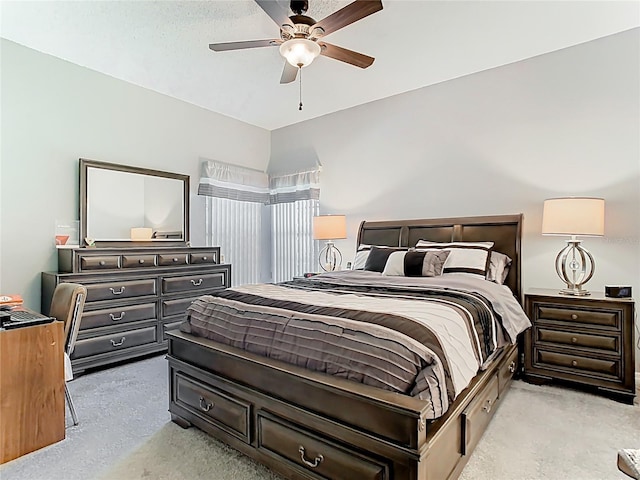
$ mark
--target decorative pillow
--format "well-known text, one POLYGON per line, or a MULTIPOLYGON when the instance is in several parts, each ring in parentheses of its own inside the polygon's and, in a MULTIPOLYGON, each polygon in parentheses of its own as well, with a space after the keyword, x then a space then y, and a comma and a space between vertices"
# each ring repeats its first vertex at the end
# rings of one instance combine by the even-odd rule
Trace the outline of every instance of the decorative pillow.
POLYGON ((451 252, 445 262, 443 273, 465 273, 479 276, 486 278, 489 262, 489 254, 493 246, 493 242, 461 242, 441 243, 419 240, 416 245, 416 250, 445 250, 451 252))
POLYGON ((494 251, 491 251, 486 279, 502 285, 507 277, 512 263, 512 259, 506 255, 502 253, 494 251))
POLYGON ((390 254, 382 274, 392 276, 415 276, 432 277, 441 275, 446 260, 451 252, 443 250, 444 251, 397 251, 390 254))
POLYGON ((372 246, 370 250, 367 258, 365 263, 364 270, 368 271, 383 272, 388 259, 391 254, 398 251, 405 251, 407 250, 402 248, 386 247, 382 247, 372 246))
POLYGON ((371 246, 362 244, 358 248, 356 254, 352 263, 352 270, 360 270, 364 269, 366 262, 370 252, 371 246))

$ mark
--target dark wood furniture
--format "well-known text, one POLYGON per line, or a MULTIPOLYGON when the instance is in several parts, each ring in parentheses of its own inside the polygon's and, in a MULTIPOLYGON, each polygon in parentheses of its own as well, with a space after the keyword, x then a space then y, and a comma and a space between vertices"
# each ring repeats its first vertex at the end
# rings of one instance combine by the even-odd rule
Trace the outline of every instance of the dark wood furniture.
POLYGON ((635 394, 634 331, 633 326, 635 305, 633 299, 606 298, 602 293, 593 292, 588 296, 577 297, 559 294, 557 290, 541 289, 531 289, 525 295, 525 309, 534 326, 525 334, 524 351, 524 378, 532 382, 541 383, 556 380, 588 387, 632 404, 635 394))
POLYGON ((219 263, 219 247, 136 247, 132 246, 119 248, 92 248, 58 249, 60 273, 43 272, 42 277, 42 311, 48 313, 54 289, 61 282, 79 283, 87 287, 87 296, 76 346, 71 358, 74 372, 79 373, 88 368, 105 365, 167 349, 166 331, 178 326, 183 319, 186 309, 196 297, 230 286, 231 266, 219 263))
MULTIPOLYGON (((434 421, 427 421, 428 404, 418 399, 314 372, 266 358, 179 331, 168 332, 169 344, 170 411, 173 421, 184 427, 194 425, 290 479, 437 480, 457 478, 505 394, 517 367, 517 346, 504 349, 487 370, 480 373, 460 395, 444 416, 434 421)), ((509 284, 519 299, 521 215, 387 222, 362 222, 358 238, 359 243, 382 245, 414 245, 418 239, 441 241, 495 240, 498 249, 514 259, 509 284)))
POLYGON ((41 448, 64 439, 65 430, 64 360, 63 353, 64 343, 63 322, 52 322, 51 323, 0 331, 0 463, 4 463, 41 448))

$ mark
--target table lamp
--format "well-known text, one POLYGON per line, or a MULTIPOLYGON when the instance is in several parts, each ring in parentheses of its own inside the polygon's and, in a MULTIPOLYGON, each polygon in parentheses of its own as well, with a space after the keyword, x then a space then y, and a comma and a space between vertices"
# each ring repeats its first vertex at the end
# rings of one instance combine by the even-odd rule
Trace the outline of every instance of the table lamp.
POLYGON ((333 240, 346 238, 346 217, 343 215, 321 215, 313 218, 313 238, 317 240, 326 240, 327 242, 324 248, 320 251, 319 258, 320 267, 325 271, 333 271, 340 268, 342 261, 342 255, 338 248, 334 245, 333 240))
POLYGON ((592 255, 581 246, 581 241, 577 240, 576 236, 604 236, 604 219, 605 201, 601 198, 573 197, 555 198, 545 200, 543 208, 542 235, 562 235, 571 236, 571 239, 566 241, 568 245, 558 253, 555 263, 557 274, 568 287, 559 292, 563 294, 584 296, 591 294, 582 287, 591 279, 595 270, 595 263, 592 255))

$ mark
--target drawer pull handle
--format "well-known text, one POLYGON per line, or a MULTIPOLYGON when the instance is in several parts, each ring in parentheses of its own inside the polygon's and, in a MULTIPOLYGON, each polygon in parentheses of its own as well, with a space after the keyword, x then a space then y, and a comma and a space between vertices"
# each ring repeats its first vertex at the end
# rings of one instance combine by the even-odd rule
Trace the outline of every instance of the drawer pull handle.
POLYGON ((299 451, 302 462, 306 465, 311 468, 317 468, 324 459, 324 457, 322 454, 318 454, 315 458, 313 462, 310 461, 305 458, 305 450, 304 446, 300 445, 299 447, 299 451))
POLYGON ((491 399, 488 399, 483 407, 483 412, 484 410, 487 414, 491 412, 492 407, 492 403, 493 403, 491 399))
POLYGON ((112 339, 110 340, 113 347, 115 347, 122 346, 124 343, 126 339, 127 338, 123 336, 119 342, 117 342, 112 339))
POLYGON ((572 314, 571 317, 572 320, 576 320, 578 319, 578 315, 576 314, 572 314))
POLYGON ((100 260, 102 261, 99 261, 99 265, 101 266, 105 266, 106 264, 106 262, 104 260, 100 260))
POLYGON ((125 286, 121 286, 119 290, 120 291, 116 291, 113 287, 110 287, 110 290, 113 295, 119 295, 125 292, 125 286))
POLYGON ((193 286, 200 286, 202 284, 203 280, 204 279, 200 279, 196 282, 195 280, 191 279, 191 284, 192 282, 193 286))
POLYGON ((572 337, 571 340, 572 343, 576 343, 577 342, 577 338, 576 337, 572 337))
POLYGON ((579 363, 575 360, 574 359, 571 363, 573 367, 576 367, 578 364, 579 363))
POLYGON ((206 261, 208 257, 207 256, 203 256, 202 259, 204 261, 206 261))
POLYGON ((199 399, 200 407, 203 411, 208 412, 214 405, 214 403, 212 402, 207 402, 205 398, 201 396, 199 399))
POLYGON ((109 315, 112 321, 118 321, 123 319, 126 313, 125 311, 121 312, 119 316, 116 317, 114 314, 110 313, 109 315))
POLYGON ((508 370, 510 371, 508 372, 514 373, 516 369, 516 365, 515 361, 512 361, 509 365, 508 370))
POLYGON ((145 260, 143 259, 139 259, 139 264, 144 264, 145 262, 145 260))
POLYGON ((175 263, 176 262, 178 262, 178 258, 175 258, 175 257, 171 260, 175 263))

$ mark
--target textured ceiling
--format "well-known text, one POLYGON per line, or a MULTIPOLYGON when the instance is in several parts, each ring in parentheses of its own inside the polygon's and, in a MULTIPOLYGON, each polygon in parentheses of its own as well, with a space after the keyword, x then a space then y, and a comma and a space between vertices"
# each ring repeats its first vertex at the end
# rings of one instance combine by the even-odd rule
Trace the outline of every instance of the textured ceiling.
MULTIPOLYGON (((425 1, 383 0, 383 10, 326 37, 328 42, 376 57, 370 68, 364 70, 322 56, 303 71, 302 86, 304 110, 298 111, 299 83, 279 84, 284 61, 274 47, 214 53, 208 49, 208 43, 278 38, 278 27, 252 0, 214 1, 4 1, 0 3, 1 37, 112 76, 270 130, 386 97, 545 53, 640 26, 640 1, 425 1)), ((351 2, 311 0, 308 15, 318 20, 351 2)))

